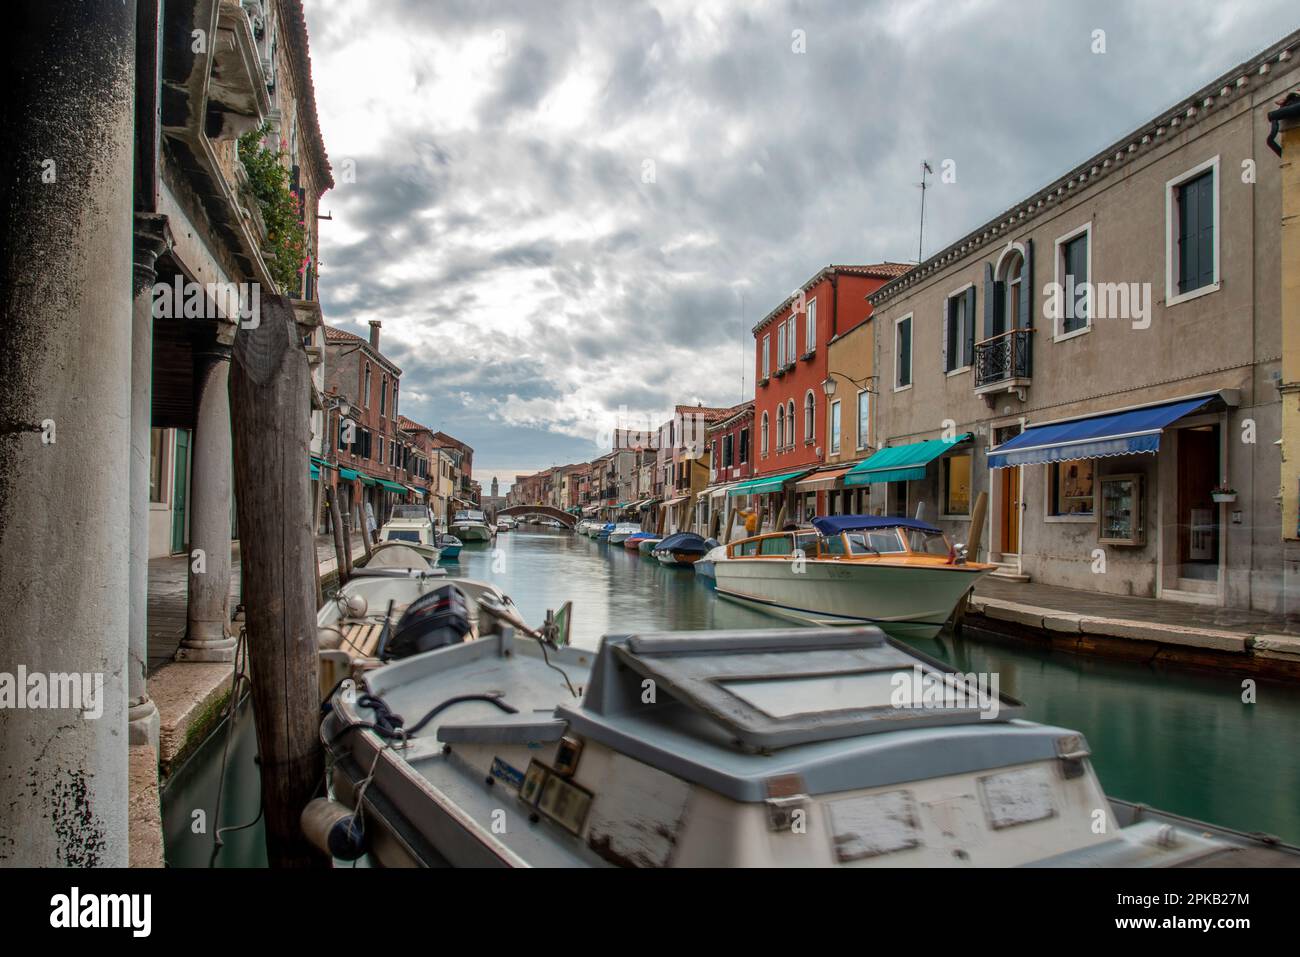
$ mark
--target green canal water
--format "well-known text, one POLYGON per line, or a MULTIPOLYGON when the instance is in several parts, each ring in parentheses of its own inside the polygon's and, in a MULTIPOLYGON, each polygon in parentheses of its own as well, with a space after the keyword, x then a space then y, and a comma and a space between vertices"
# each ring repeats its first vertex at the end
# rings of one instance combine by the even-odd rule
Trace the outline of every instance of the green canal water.
MULTIPOLYGON (((998 674, 1001 691, 1025 703, 1029 719, 1085 732, 1093 753, 1093 763, 1108 794, 1190 817, 1250 831, 1263 831, 1300 844, 1300 689, 1260 681, 1255 704, 1243 704, 1241 678, 1080 657, 1000 640, 978 640, 945 634, 936 639, 913 642, 918 649, 963 670, 998 674)), ((491 581, 512 597, 529 623, 536 623, 567 599, 573 602, 572 642, 594 650, 603 634, 642 631, 791 627, 788 623, 723 599, 689 569, 670 569, 626 549, 558 530, 523 525, 489 543, 465 546, 457 563, 444 565, 452 575, 491 581)), ((164 787, 163 802, 168 862, 173 866, 207 866, 212 833, 195 833, 194 810, 213 812, 225 733, 224 726, 164 787)), ((244 824, 258 815, 256 748, 251 715, 246 707, 238 720, 232 745, 221 824, 244 824)), ((230 834, 217 866, 265 866, 261 824, 230 834)))

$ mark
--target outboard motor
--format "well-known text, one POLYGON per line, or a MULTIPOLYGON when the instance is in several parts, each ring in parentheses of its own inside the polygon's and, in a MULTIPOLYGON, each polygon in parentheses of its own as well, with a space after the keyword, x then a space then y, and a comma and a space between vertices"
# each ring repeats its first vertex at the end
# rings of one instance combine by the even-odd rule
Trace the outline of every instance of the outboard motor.
POLYGON ((468 605, 464 594, 455 584, 446 584, 421 596, 410 604, 394 629, 392 636, 379 656, 384 660, 400 659, 463 641, 470 630, 468 605))

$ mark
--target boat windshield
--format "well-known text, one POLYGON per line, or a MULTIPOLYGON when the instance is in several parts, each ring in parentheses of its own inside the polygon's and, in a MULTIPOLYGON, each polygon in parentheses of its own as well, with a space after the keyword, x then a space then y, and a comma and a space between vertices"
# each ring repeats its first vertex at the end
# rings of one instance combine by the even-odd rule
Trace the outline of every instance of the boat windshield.
POLYGON ((394 507, 391 517, 392 519, 413 520, 427 520, 428 516, 426 507, 417 505, 399 505, 394 507))
POLYGON ((913 552, 933 555, 948 556, 950 552, 949 543, 942 532, 932 532, 919 529, 907 529, 906 532, 909 549, 913 552))
POLYGON ((465 521, 482 522, 484 518, 484 512, 471 510, 467 511, 462 510, 457 512, 455 516, 455 521, 465 521))
POLYGON ((905 552, 904 546, 895 527, 850 532, 846 534, 850 554, 891 554, 905 552))
POLYGON ((761 539, 759 554, 764 555, 790 555, 793 550, 793 537, 788 535, 781 535, 761 539))
POLYGON ((420 533, 415 530, 397 530, 389 529, 385 535, 385 540, 390 541, 404 541, 420 543, 420 533))

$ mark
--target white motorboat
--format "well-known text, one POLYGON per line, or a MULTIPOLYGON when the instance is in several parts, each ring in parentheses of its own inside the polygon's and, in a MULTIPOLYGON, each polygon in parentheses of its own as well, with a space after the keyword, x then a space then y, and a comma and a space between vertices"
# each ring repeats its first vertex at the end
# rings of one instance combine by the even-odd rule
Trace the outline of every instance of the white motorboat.
POLYGON ((608 536, 608 542, 611 544, 621 544, 631 535, 643 530, 638 523, 617 523, 608 536))
POLYGON ((724 545, 717 545, 707 552, 693 564, 694 571, 698 576, 716 581, 715 568, 715 562, 726 558, 728 548, 724 545))
POLYGON ((1079 732, 1022 720, 1020 703, 998 693, 989 676, 961 675, 887 637, 877 627, 706 632, 607 636, 595 653, 502 629, 488 601, 479 640, 453 644, 384 665, 338 687, 320 731, 332 758, 331 792, 343 816, 364 822, 348 852, 382 866, 973 867, 1040 865, 1064 867, 1271 866, 1300 864, 1300 848, 1108 799, 1092 766, 1089 744, 1079 732))
POLYGON ((915 519, 855 515, 813 519, 814 529, 764 534, 729 544, 725 556, 713 561, 717 593, 784 618, 819 625, 877 624, 895 637, 932 637, 940 631, 963 596, 996 565, 965 562, 940 529, 915 519))
POLYGON ((418 550, 432 564, 436 565, 441 555, 442 551, 438 543, 438 534, 429 509, 422 505, 403 504, 395 506, 388 520, 380 529, 380 543, 400 542, 418 550))
POLYGON ((482 511, 470 509, 456 512, 451 525, 450 531, 465 544, 490 541, 495 534, 495 530, 486 523, 485 515, 482 511))

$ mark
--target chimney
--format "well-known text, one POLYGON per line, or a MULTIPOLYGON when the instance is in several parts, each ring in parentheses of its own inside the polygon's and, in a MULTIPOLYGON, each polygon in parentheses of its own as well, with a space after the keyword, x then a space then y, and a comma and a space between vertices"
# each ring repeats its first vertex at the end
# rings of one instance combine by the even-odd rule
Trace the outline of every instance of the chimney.
POLYGON ((369 320, 370 332, 369 344, 372 349, 377 352, 379 351, 380 331, 382 323, 378 320, 369 320))

